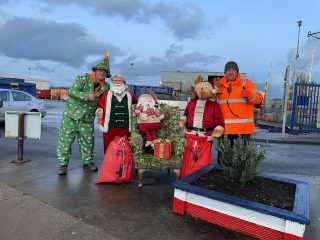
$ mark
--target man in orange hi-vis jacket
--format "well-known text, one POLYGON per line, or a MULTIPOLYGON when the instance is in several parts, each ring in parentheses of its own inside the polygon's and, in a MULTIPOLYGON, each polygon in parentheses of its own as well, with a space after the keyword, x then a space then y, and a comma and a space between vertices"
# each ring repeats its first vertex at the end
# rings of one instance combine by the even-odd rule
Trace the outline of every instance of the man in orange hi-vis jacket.
POLYGON ((244 78, 240 77, 239 69, 237 63, 233 61, 229 61, 225 66, 225 70, 224 71, 225 75, 220 81, 219 91, 218 98, 218 103, 224 118, 225 127, 224 130, 224 135, 227 135, 230 140, 232 145, 234 140, 240 135, 242 139, 246 142, 250 140, 250 134, 255 133, 254 120, 254 105, 262 102, 263 98, 263 94, 257 91, 255 86, 251 80, 244 78))

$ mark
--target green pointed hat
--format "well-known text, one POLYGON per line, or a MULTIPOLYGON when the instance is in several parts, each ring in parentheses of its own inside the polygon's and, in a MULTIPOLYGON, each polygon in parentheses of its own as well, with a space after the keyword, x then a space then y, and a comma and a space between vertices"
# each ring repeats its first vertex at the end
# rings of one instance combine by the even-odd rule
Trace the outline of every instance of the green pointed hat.
POLYGON ((94 71, 97 70, 101 70, 106 72, 106 78, 110 78, 111 77, 109 61, 110 56, 110 52, 106 52, 104 59, 98 64, 97 65, 92 67, 93 72, 94 71))

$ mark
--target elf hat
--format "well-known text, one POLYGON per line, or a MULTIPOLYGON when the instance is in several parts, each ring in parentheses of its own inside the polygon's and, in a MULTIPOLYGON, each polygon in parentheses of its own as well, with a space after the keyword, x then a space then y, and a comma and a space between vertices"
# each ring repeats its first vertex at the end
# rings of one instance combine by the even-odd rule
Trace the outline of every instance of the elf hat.
POLYGON ((97 70, 101 70, 106 72, 106 78, 110 78, 111 77, 109 61, 110 57, 110 52, 106 52, 104 59, 98 64, 97 65, 92 67, 92 68, 93 71, 97 70))

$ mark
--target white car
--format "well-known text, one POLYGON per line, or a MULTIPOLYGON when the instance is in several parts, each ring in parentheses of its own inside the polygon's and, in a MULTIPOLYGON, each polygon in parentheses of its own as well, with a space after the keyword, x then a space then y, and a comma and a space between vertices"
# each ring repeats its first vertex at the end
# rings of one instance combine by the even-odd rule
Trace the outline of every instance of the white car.
POLYGON ((36 98, 28 93, 21 91, 17 90, 5 89, 0 89, 0 121, 4 121, 5 119, 5 112, 8 111, 13 111, 34 112, 41 112, 41 117, 45 117, 46 113, 45 104, 43 100, 40 100, 36 98))

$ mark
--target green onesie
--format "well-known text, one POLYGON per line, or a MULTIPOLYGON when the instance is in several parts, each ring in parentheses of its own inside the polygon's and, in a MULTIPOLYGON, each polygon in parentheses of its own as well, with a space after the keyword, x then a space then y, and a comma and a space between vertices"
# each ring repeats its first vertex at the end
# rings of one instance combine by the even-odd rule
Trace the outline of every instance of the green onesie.
POLYGON ((93 162, 94 134, 94 122, 96 107, 101 94, 105 91, 109 89, 109 84, 105 83, 102 86, 99 90, 97 95, 93 101, 89 101, 88 98, 89 93, 94 93, 94 84, 91 75, 85 75, 83 76, 78 76, 72 87, 69 89, 69 97, 64 111, 59 133, 57 144, 57 158, 61 166, 62 165, 68 165, 71 154, 71 146, 76 136, 77 136, 79 147, 83 162, 86 164, 93 162))

